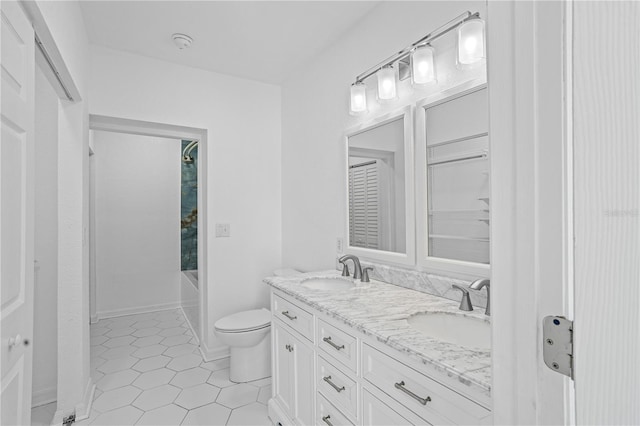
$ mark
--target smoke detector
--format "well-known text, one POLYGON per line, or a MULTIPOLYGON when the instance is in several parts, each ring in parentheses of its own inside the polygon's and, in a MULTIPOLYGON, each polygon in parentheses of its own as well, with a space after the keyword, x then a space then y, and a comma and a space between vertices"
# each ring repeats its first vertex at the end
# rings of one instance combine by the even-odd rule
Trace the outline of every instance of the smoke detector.
POLYGON ((172 34, 172 38, 175 44, 178 48, 178 49, 182 50, 190 47, 193 41, 193 39, 189 36, 184 34, 178 33, 172 34))

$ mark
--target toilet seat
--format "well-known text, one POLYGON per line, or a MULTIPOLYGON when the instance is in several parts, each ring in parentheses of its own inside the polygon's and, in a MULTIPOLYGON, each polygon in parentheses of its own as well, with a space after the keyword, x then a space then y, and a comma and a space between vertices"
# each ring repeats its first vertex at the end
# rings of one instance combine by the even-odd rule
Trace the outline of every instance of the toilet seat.
POLYGON ((217 321, 214 326, 216 331, 224 333, 240 333, 259 330, 270 326, 271 318, 271 314, 269 310, 263 308, 259 309, 246 311, 236 313, 222 318, 217 321))

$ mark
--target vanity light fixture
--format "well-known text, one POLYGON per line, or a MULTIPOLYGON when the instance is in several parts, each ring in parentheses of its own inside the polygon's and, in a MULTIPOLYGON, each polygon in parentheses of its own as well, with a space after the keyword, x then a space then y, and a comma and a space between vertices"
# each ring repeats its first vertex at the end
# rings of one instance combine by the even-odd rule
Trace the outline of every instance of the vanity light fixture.
POLYGON ((396 84, 396 75, 395 70, 392 65, 388 65, 378 70, 376 74, 377 78, 377 98, 381 101, 389 101, 394 99, 397 97, 396 84))
POLYGON ((350 114, 355 115, 361 114, 367 112, 366 86, 362 81, 357 81, 351 85, 350 92, 350 114))
POLYGON ((457 58, 458 65, 462 67, 475 65, 485 60, 485 24, 483 20, 477 18, 466 21, 458 27, 457 58))
POLYGON ((367 111, 366 89, 365 80, 375 74, 377 78, 377 97, 379 101, 384 102, 397 98, 396 74, 401 81, 411 76, 414 85, 421 85, 437 82, 435 58, 435 49, 429 44, 454 29, 458 29, 457 57, 456 61, 459 68, 471 68, 484 61, 486 54, 484 30, 485 25, 478 12, 474 13, 467 11, 390 57, 357 76, 350 90, 350 114, 360 114, 367 111))
POLYGON ((413 84, 417 85, 421 85, 436 82, 436 76, 434 60, 435 54, 435 50, 430 45, 427 44, 419 46, 414 49, 411 54, 411 75, 413 84))

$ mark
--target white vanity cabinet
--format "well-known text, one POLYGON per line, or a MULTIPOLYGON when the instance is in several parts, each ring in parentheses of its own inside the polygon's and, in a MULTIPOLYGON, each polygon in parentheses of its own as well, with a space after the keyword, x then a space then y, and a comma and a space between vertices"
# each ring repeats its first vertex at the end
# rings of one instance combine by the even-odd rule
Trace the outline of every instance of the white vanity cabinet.
POLYGON ((404 354, 346 325, 276 289, 272 289, 273 396, 269 403, 269 414, 275 425, 297 424, 330 426, 355 425, 491 424, 492 420, 488 399, 474 401, 458 380, 427 373, 423 365, 404 354))
MULTIPOLYGON (((280 423, 284 425, 292 422, 299 425, 309 425, 313 423, 313 411, 315 403, 314 386, 314 350, 304 337, 293 328, 285 324, 274 315, 272 323, 272 334, 273 392, 272 396, 284 413, 280 413, 277 419, 272 418, 275 424, 280 423), (283 414, 288 417, 280 419, 283 414)), ((300 316, 291 315, 291 320, 287 318, 288 321, 296 321, 300 316)), ((278 305, 282 310, 282 306, 272 302, 272 309, 278 305)), ((274 314, 279 311, 271 310, 274 314)), ((288 312, 285 308, 284 312, 288 312)))

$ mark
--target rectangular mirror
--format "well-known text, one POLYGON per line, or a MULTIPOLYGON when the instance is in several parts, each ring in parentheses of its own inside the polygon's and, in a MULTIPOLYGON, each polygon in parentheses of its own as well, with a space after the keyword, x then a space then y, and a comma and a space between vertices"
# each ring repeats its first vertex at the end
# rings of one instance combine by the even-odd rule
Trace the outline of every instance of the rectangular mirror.
POLYGON ((490 259, 490 184, 488 120, 488 106, 486 85, 438 100, 429 100, 418 105, 417 177, 418 213, 418 264, 429 269, 457 273, 474 277, 488 276, 490 259))
POLYGON ((413 139, 412 108, 408 107, 349 130, 346 135, 346 163, 347 223, 347 252, 365 258, 404 264, 414 264, 415 258, 413 175, 413 139))

